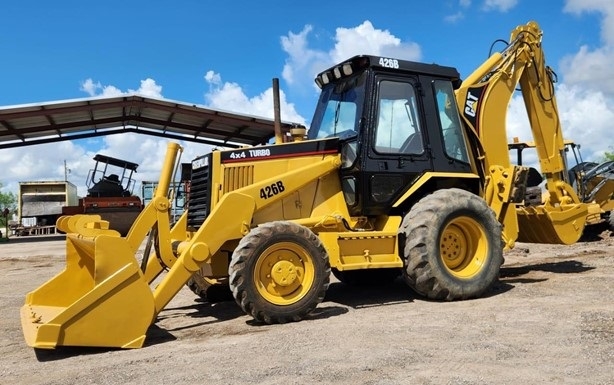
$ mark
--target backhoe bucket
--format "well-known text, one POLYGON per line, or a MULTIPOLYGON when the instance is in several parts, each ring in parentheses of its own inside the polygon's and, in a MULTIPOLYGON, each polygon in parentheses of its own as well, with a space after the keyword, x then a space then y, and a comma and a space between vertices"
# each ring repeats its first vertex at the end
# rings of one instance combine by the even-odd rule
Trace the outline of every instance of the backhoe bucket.
POLYGON ((536 206, 520 207, 517 209, 519 229, 518 241, 532 243, 557 244, 572 244, 578 241, 582 234, 585 226, 588 212, 587 206, 583 204, 573 205, 565 209, 554 208, 548 209, 544 206, 536 206))
POLYGON ((113 233, 91 237, 69 232, 66 239, 66 266, 63 271, 37 289, 27 294, 25 304, 21 309, 21 323, 26 343, 33 348, 53 349, 57 346, 84 346, 138 348, 144 344, 146 332, 154 318, 154 303, 152 291, 143 278, 139 266, 127 241, 113 233))

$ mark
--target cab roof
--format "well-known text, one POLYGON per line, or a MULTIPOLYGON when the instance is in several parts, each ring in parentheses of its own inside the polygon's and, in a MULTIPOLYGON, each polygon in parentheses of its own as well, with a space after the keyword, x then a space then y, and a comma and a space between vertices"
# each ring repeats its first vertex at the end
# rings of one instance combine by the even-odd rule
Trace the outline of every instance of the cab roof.
POLYGON ((430 75, 448 78, 453 81, 460 81, 460 74, 456 68, 452 67, 404 60, 381 56, 365 55, 357 55, 337 64, 322 72, 317 76, 320 77, 324 74, 333 72, 336 68, 342 67, 347 64, 351 65, 355 72, 359 70, 369 68, 374 68, 392 71, 402 71, 420 74, 430 75))

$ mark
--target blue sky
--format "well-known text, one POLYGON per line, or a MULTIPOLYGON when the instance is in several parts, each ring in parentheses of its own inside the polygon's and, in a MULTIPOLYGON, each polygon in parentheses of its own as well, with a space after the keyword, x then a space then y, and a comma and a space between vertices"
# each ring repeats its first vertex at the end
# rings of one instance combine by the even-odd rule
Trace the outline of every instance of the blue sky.
MULTIPOLYGON (((599 159, 605 151, 611 151, 614 114, 614 30, 614 3, 610 0, 566 0, 558 1, 502 0, 383 1, 330 2, 246 1, 226 2, 190 1, 106 1, 94 2, 58 0, 53 2, 24 0, 3 3, 0 7, 3 21, 0 26, 0 106, 135 93, 272 118, 271 79, 278 76, 282 92, 282 119, 309 124, 317 96, 312 77, 319 71, 354 54, 377 54, 454 66, 465 76, 486 59, 491 43, 496 39, 508 39, 512 28, 535 19, 544 31, 544 47, 548 63, 559 75, 557 94, 565 136, 582 144, 585 158, 599 159)), ((94 154, 99 152, 139 163, 138 180, 155 180, 166 144, 163 139, 130 134, 110 136, 106 138, 0 150, 0 181, 4 191, 17 191, 18 181, 64 179, 64 160, 70 170, 69 178, 84 195, 84 182, 94 154)), ((508 118, 508 135, 529 139, 521 100, 514 98, 508 118)), ((184 162, 208 150, 203 146, 185 143, 184 162)))

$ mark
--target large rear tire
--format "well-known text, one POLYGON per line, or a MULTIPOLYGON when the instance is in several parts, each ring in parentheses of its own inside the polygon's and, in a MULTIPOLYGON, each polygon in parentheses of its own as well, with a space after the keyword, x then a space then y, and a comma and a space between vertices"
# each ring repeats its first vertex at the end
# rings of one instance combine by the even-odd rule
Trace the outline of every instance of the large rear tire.
POLYGON ((494 213, 481 197, 460 189, 452 188, 434 192, 417 202, 405 217, 399 231, 402 240, 404 261, 403 275, 407 284, 420 294, 432 299, 445 300, 460 300, 478 297, 488 290, 498 278, 503 259, 501 240, 501 225, 496 219, 494 213))
POLYGON ((328 287, 331 273, 328 254, 317 236, 306 227, 290 222, 278 221, 264 224, 253 229, 242 239, 234 252, 229 266, 230 284, 234 298, 241 308, 257 321, 269 324, 298 321, 306 317, 323 300, 328 287))

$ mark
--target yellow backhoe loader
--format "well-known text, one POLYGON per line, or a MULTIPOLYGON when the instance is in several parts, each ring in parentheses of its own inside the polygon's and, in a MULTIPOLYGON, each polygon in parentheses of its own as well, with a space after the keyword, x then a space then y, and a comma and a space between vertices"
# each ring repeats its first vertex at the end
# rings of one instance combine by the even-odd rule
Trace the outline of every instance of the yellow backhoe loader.
POLYGON ((37 349, 67 345, 136 348, 143 346, 149 325, 196 272, 209 285, 228 284, 236 301, 245 312, 261 323, 281 323, 302 320, 323 300, 331 272, 344 282, 392 280, 400 274, 413 290, 431 299, 460 300, 481 296, 497 280, 504 247, 510 249, 518 238, 541 242, 573 243, 581 236, 588 208, 564 180, 561 156, 564 149, 550 74, 541 49, 542 31, 532 21, 513 30, 508 48, 493 55, 463 82, 455 68, 373 56, 356 56, 325 71, 315 77, 321 93, 306 139, 305 130, 295 129, 291 137, 279 131, 274 144, 212 152, 193 161, 187 212, 170 228, 167 193, 180 145, 170 142, 154 198, 142 212, 127 235, 122 238, 98 217, 82 215, 61 218, 56 225, 67 233, 66 270, 29 294, 20 313, 26 343, 37 349), (549 175, 549 198, 541 205, 525 207, 523 203, 529 169, 509 164, 505 126, 506 107, 518 83, 525 100, 543 172, 549 175), (142 261, 136 259, 137 250, 149 233, 149 240, 142 261))

